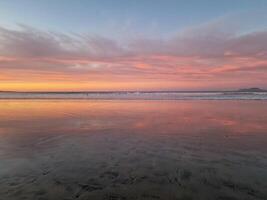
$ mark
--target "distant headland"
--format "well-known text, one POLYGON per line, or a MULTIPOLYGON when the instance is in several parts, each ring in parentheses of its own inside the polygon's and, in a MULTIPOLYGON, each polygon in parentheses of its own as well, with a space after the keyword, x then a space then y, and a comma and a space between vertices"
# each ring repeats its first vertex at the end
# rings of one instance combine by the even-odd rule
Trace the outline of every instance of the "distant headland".
POLYGON ((267 90, 262 89, 255 87, 251 88, 247 88, 239 89, 238 92, 267 92, 267 90))

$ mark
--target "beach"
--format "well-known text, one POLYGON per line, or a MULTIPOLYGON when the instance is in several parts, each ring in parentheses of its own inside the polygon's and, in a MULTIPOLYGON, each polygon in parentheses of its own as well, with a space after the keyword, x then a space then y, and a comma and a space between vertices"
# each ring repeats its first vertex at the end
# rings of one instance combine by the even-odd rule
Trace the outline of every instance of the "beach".
POLYGON ((254 100, 115 100, 80 100, 31 99, 17 100, 0 100, 0 200, 56 200, 63 199, 67 200, 76 199, 82 200, 91 199, 124 200, 145 199, 202 200, 263 200, 267 198, 267 102, 254 100))

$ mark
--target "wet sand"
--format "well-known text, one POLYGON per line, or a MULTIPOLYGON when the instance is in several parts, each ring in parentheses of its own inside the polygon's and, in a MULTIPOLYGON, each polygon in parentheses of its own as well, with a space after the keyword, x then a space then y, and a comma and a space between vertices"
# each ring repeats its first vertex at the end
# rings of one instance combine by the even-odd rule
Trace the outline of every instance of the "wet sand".
POLYGON ((267 198, 267 101, 171 101, 113 100, 109 101, 97 100, 0 100, 0 200, 55 200, 86 199, 129 200, 136 199, 211 200, 263 200, 267 198))

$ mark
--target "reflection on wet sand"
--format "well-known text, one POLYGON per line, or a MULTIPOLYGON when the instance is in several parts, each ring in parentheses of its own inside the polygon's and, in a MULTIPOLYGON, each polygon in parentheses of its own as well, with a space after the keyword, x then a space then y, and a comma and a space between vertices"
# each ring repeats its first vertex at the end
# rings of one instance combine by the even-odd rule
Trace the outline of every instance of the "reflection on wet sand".
POLYGON ((218 199, 222 200, 243 199, 267 199, 267 194, 267 107, 265 101, 152 101, 132 100, 128 101, 58 100, 1 100, 0 108, 0 199, 130 199, 218 199))

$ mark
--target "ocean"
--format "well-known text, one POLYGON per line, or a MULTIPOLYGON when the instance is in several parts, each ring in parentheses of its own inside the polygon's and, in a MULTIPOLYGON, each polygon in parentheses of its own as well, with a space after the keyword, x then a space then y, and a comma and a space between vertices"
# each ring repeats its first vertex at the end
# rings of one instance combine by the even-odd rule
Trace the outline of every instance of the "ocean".
POLYGON ((267 92, 249 92, 227 91, 214 91, 210 92, 202 91, 204 92, 198 91, 193 92, 187 91, 188 92, 166 91, 122 91, 120 92, 0 92, 0 99, 117 99, 117 100, 121 99, 136 100, 134 99, 149 100, 236 100, 267 100, 267 92))

